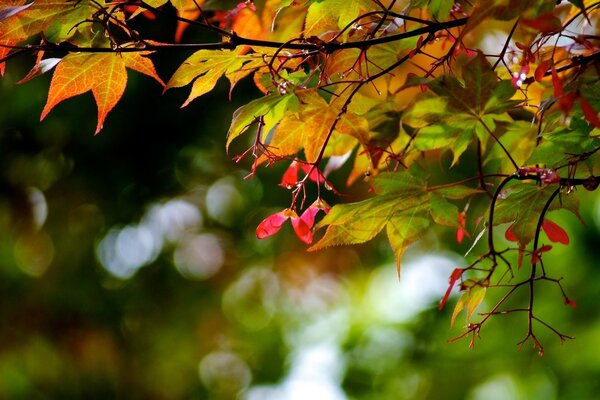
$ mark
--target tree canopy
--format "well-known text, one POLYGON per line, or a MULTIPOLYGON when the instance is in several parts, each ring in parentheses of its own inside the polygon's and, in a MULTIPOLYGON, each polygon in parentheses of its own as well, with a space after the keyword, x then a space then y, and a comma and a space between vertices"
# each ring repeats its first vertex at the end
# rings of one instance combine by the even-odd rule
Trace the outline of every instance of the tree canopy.
POLYGON ((536 307, 537 288, 554 286, 566 305, 577 305, 564 287, 552 256, 557 246, 569 245, 569 234, 552 215, 562 209, 580 218, 579 194, 596 190, 600 181, 600 151, 599 3, 590 1, 423 1, 336 0, 190 1, 2 0, 0 11, 0 71, 20 59, 32 58, 30 71, 20 83, 51 73, 47 98, 39 119, 44 120, 62 101, 91 91, 97 107, 96 134, 100 134, 128 88, 128 69, 152 78, 165 91, 184 90, 189 94, 180 107, 185 107, 214 90, 223 77, 229 85, 229 97, 236 99, 238 87, 250 81, 262 95, 243 104, 233 114, 227 134, 225 148, 235 162, 250 168, 248 179, 271 168, 281 171, 280 184, 265 191, 288 190, 290 199, 256 225, 256 236, 262 240, 277 234, 288 219, 299 240, 309 245, 308 251, 367 242, 384 232, 395 255, 398 275, 402 275, 402 257, 408 247, 439 226, 449 230, 468 261, 451 272, 447 293, 440 293, 439 309, 443 309, 453 290, 461 293, 450 318, 452 324, 462 311, 468 320, 458 339, 468 337, 472 346, 486 321, 513 313, 528 321, 521 344, 530 342, 540 354, 544 353, 537 331, 547 328, 562 341, 571 338, 538 314, 536 307), (187 55, 168 75, 156 72, 160 62, 175 54, 187 55), (175 23, 175 35, 169 38, 150 26, 175 23), (485 298, 492 298, 489 309, 476 311, 485 298))

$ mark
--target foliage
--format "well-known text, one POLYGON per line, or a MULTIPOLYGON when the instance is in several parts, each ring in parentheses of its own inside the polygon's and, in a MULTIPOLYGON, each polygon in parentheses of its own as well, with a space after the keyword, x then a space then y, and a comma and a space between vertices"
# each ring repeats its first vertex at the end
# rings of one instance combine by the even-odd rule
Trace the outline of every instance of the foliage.
POLYGON ((367 242, 385 228, 400 274, 402 253, 435 225, 455 228, 458 243, 478 230, 469 252, 471 259, 452 274, 443 305, 456 282, 462 293, 451 319, 466 308, 469 321, 462 336, 476 337, 491 316, 525 313, 528 325, 523 343, 529 340, 544 354, 533 325, 547 327, 562 340, 568 339, 535 313, 536 284, 546 281, 558 286, 566 304, 574 305, 545 263, 553 247, 540 242, 543 231, 551 242, 569 243, 566 231, 545 217, 554 210, 566 209, 578 216, 577 189, 595 190, 598 186, 600 107, 597 67, 600 56, 597 27, 600 16, 597 2, 497 1, 460 2, 440 1, 353 1, 348 4, 337 0, 229 2, 193 1, 112 2, 39 0, 31 2, 3 0, 0 12, 1 72, 5 62, 19 55, 32 54, 37 58, 26 80, 43 73, 53 73, 42 119, 61 101, 91 90, 98 108, 97 134, 126 89, 128 68, 155 78, 166 90, 191 85, 191 92, 182 107, 211 91, 223 76, 230 82, 230 95, 239 81, 250 76, 264 96, 240 107, 234 114, 227 138, 227 148, 248 140, 235 161, 251 163, 252 175, 262 166, 287 165, 281 186, 290 191, 291 200, 285 209, 268 217, 256 228, 259 239, 274 235, 288 218, 301 241, 313 243, 313 231, 326 230, 309 250, 367 242), (153 66, 152 57, 168 52, 194 50, 164 85, 153 66), (170 42, 145 35, 143 18, 164 18, 178 21, 177 40, 170 42), (347 200, 343 189, 335 188, 329 179, 346 172, 349 185, 364 177, 371 196, 365 200, 333 205, 347 200), (215 39, 202 42, 183 42, 191 28, 208 31, 215 39), (448 169, 464 168, 470 171, 455 181, 450 173, 434 173, 436 161, 448 169), (488 296, 495 296, 492 307, 473 322, 475 309, 488 296), (491 52, 485 39, 492 29, 506 33, 491 52), (529 298, 525 307, 511 307, 509 300, 524 290, 529 298), (476 243, 485 236, 485 249, 476 243))

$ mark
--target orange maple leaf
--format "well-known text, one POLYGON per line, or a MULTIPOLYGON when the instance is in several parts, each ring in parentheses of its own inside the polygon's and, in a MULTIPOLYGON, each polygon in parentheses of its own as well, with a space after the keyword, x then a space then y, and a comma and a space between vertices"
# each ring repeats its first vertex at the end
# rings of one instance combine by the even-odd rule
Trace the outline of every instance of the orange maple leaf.
POLYGON ((64 100, 77 95, 85 93, 91 90, 98 108, 98 120, 95 135, 102 129, 105 118, 122 97, 127 83, 127 76, 126 67, 147 75, 153 78, 164 86, 164 83, 157 74, 150 59, 144 57, 139 53, 124 53, 120 54, 108 53, 82 53, 66 55, 57 66, 51 81, 47 102, 39 120, 43 120, 53 107, 64 100))

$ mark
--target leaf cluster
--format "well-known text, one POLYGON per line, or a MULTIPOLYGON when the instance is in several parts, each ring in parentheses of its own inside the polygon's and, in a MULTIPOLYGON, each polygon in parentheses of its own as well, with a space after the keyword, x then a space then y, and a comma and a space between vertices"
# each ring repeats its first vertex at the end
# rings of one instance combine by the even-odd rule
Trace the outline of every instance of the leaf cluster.
POLYGON ((34 2, 3 0, 0 4, 0 72, 4 73, 5 62, 20 54, 34 54, 37 59, 25 81, 44 73, 52 73, 47 102, 40 116, 43 120, 55 106, 66 99, 91 91, 99 109, 96 133, 100 132, 109 112, 118 104, 126 89, 128 69, 150 76, 167 90, 190 86, 190 93, 182 107, 213 90, 222 78, 229 82, 231 96, 238 81, 250 78, 264 96, 246 103, 233 114, 226 145, 246 139, 247 149, 235 159, 249 158, 253 175, 262 166, 284 163, 303 175, 292 182, 284 175, 281 186, 290 190, 290 203, 275 224, 259 225, 258 237, 272 236, 289 217, 296 228, 303 221, 300 238, 309 244, 322 228, 325 232, 309 250, 370 241, 385 229, 400 272, 401 255, 435 225, 456 229, 457 245, 476 228, 484 230, 471 242, 471 249, 487 234, 487 248, 461 268, 461 287, 463 293, 452 318, 465 307, 470 318, 491 287, 506 293, 481 322, 468 327, 467 333, 477 334, 485 320, 501 312, 506 298, 522 288, 529 288, 528 338, 541 350, 533 331, 535 282, 553 279, 546 272, 540 238, 547 213, 564 207, 578 216, 577 187, 594 190, 598 187, 600 108, 598 69, 600 50, 597 28, 600 15, 598 2, 574 1, 565 4, 543 1, 485 0, 470 2, 412 0, 403 5, 394 1, 276 0, 233 2, 166 0, 119 2, 38 0, 34 2), (160 42, 136 29, 139 18, 171 18, 178 27, 172 42, 160 42), (328 179, 345 170, 348 185, 364 178, 371 192, 364 201, 346 203, 328 179), (164 83, 153 65, 153 54, 172 51, 193 51, 164 83), (533 255, 530 273, 525 281, 515 282, 512 255, 521 260, 524 253, 533 255), (202 43, 184 42, 189 29, 204 30, 216 38, 202 43), (505 223, 520 246, 515 249, 497 240, 505 223), (449 173, 430 174, 433 158, 449 173), (491 38, 489 26, 505 32, 505 40, 491 38), (329 212, 312 228, 317 209, 329 212), (324 198, 337 203, 330 211, 324 198), (309 225, 299 215, 310 215, 309 225), (495 45, 490 52, 487 40, 495 45))

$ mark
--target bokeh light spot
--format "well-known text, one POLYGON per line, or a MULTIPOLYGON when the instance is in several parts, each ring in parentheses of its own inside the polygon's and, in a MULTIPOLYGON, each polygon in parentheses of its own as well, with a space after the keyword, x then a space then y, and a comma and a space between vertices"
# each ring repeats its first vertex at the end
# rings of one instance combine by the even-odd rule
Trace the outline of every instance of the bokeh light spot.
POLYGON ((174 253, 174 260, 177 270, 185 277, 191 279, 206 279, 211 277, 217 273, 221 268, 225 261, 225 252, 219 239, 216 235, 207 233, 194 236, 184 239, 179 245, 174 253))

